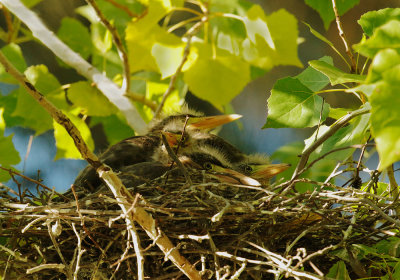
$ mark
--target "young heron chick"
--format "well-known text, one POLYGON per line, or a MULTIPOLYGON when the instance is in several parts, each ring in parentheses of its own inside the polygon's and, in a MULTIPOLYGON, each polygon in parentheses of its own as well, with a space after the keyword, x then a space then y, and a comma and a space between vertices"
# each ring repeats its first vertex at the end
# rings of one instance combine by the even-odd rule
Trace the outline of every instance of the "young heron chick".
MULTIPOLYGON (((172 115, 158 121, 151 126, 148 133, 142 136, 136 136, 125 139, 110 147, 103 153, 99 156, 99 160, 109 166, 116 171, 120 171, 123 167, 133 165, 139 163, 156 161, 162 157, 167 157, 166 149, 160 149, 163 145, 161 138, 161 132, 169 132, 178 135, 186 130, 192 133, 198 133, 201 131, 207 131, 220 125, 230 122, 239 118, 239 115, 235 115, 203 116, 186 113, 180 113, 182 114, 172 115)), ((78 186, 85 187, 91 191, 95 191, 101 182, 94 169, 90 164, 82 170, 76 179, 74 184, 78 186)), ((170 146, 176 147, 177 143, 171 140, 170 146)))

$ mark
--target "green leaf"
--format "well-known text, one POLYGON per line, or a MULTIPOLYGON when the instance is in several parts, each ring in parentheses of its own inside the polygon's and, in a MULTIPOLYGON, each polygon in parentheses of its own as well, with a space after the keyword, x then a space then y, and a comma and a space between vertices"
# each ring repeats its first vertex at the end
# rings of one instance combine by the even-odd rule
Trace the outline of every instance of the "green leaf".
POLYGON ((378 81, 382 79, 382 75, 388 70, 392 69, 396 65, 400 64, 400 55, 393 49, 386 49, 379 51, 375 56, 373 60, 370 65, 366 81, 364 82, 369 83, 373 83, 378 81))
MULTIPOLYGON (((312 153, 309 160, 310 162, 333 150, 345 147, 356 144, 361 144, 366 141, 367 133, 366 133, 369 127, 370 114, 364 114, 354 119, 354 121, 348 125, 339 129, 336 133, 329 138, 312 153)), ((354 153, 354 148, 342 150, 330 154, 325 157, 325 159, 331 159, 336 161, 334 162, 342 161, 346 159, 354 153)), ((307 149, 311 144, 315 142, 316 136, 317 131, 315 131, 312 136, 305 140, 305 149, 307 149)), ((327 131, 329 127, 322 125, 319 130, 317 139, 327 131)))
MULTIPOLYGON (((18 152, 15 148, 13 144, 12 139, 13 135, 10 135, 6 137, 3 136, 5 128, 5 123, 3 117, 4 108, 0 108, 0 156, 1 154, 0 161, 0 165, 4 167, 10 167, 10 165, 18 164, 20 161, 20 157, 18 152)), ((4 171, 0 171, 0 182, 3 182, 8 180, 9 179, 9 175, 8 173, 4 171)))
POLYGON ((371 58, 375 56, 380 50, 387 48, 392 48, 396 50, 396 51, 400 51, 400 20, 392 20, 377 28, 376 28, 373 34, 369 39, 365 40, 358 44, 354 45, 355 50, 363 55, 371 58))
POLYGON ((396 20, 400 20, 400 9, 398 8, 387 8, 376 11, 370 11, 362 15, 358 22, 361 27, 366 35, 370 36, 374 33, 375 29, 383 25, 389 21, 394 19, 396 20))
POLYGON ((343 261, 339 261, 331 267, 327 275, 325 276, 330 277, 339 280, 351 280, 351 279, 348 273, 345 263, 343 261))
POLYGON ((361 83, 365 80, 365 76, 354 74, 350 74, 346 73, 339 69, 323 61, 318 60, 314 60, 309 62, 310 66, 319 71, 328 77, 331 83, 331 85, 335 85, 340 84, 353 82, 357 83, 361 83))
POLYGON ((84 109, 83 114, 91 116, 106 116, 114 114, 118 111, 116 107, 95 87, 88 82, 84 81, 71 84, 71 85, 68 91, 68 97, 74 105, 78 106, 84 109))
POLYGON ((233 55, 226 51, 221 50, 214 54, 210 45, 197 43, 192 45, 197 53, 198 58, 191 67, 184 72, 184 80, 192 92, 200 98, 208 101, 217 106, 222 106, 227 104, 236 96, 241 92, 244 87, 250 80, 250 69, 249 64, 244 61, 239 57, 233 55))
MULTIPOLYGON (((314 92, 322 90, 323 88, 329 84, 329 80, 327 76, 311 67, 307 67, 303 72, 293 78, 296 78, 304 85, 314 92)), ((331 65, 333 65, 333 61, 331 57, 327 56, 325 56, 319 59, 319 60, 327 63, 331 65)))
POLYGON ((397 105, 400 104, 400 95, 398 94, 400 91, 400 64, 390 70, 387 70, 383 76, 384 80, 383 82, 379 83, 370 98, 371 106, 371 122, 372 130, 375 140, 380 158, 380 164, 379 168, 381 171, 396 161, 400 160, 400 112, 397 105))
POLYGON ((154 58, 159 70, 162 75, 162 79, 172 76, 176 71, 182 60, 184 49, 184 44, 180 43, 170 46, 158 43, 155 43, 152 48, 151 53, 154 58))
POLYGON ((22 2, 26 7, 30 8, 36 5, 42 1, 43 0, 22 0, 22 2))
POLYGON ((93 48, 91 37, 88 30, 82 23, 75 19, 67 17, 64 17, 61 22, 61 25, 57 33, 58 37, 69 46, 70 46, 72 50, 79 53, 86 60, 92 52, 93 48))
POLYGON ((100 53, 104 57, 106 53, 111 50, 112 46, 112 39, 111 32, 107 29, 99 22, 91 24, 91 41, 96 49, 98 53, 100 53))
MULTIPOLYGON (((82 159, 81 155, 75 146, 74 142, 65 129, 65 128, 54 121, 53 123, 54 127, 54 134, 56 142, 57 151, 56 153, 55 160, 62 158, 75 159, 82 159)), ((94 143, 89 129, 84 121, 72 114, 64 112, 70 119, 80 132, 83 139, 88 146, 92 152, 94 148, 94 143)))
MULTIPOLYGON (((319 13, 323 21, 325 29, 328 29, 331 22, 335 19, 335 15, 333 10, 332 1, 330 0, 305 0, 305 3, 311 7, 319 13)), ((359 3, 359 0, 336 0, 336 5, 339 15, 342 15, 350 9, 359 3)))
POLYGON ((115 114, 105 117, 92 117, 90 123, 91 127, 97 124, 101 124, 103 128, 107 138, 109 145, 113 145, 122 140, 123 139, 134 136, 134 132, 132 129, 121 116, 115 114))
POLYGON ((348 113, 349 113, 349 109, 343 108, 330 108, 329 115, 329 117, 337 120, 344 116, 348 113))
MULTIPOLYGON (((43 109, 41 105, 25 91, 22 87, 18 89, 18 96, 16 108, 12 115, 13 116, 21 117, 23 120, 21 125, 35 130, 36 134, 40 134, 52 128, 52 119, 47 111, 43 109)), ((50 73, 48 71, 47 67, 43 65, 29 67, 25 72, 27 78, 36 88, 42 94, 57 107, 61 109, 67 109, 70 107, 66 101, 64 92, 61 88, 61 86, 57 79, 50 73)))
MULTIPOLYGON (((1 50, 5 57, 10 61, 11 61, 14 67, 21 72, 23 72, 26 70, 27 66, 21 50, 19 46, 13 43, 11 43, 1 48, 1 50)), ((18 84, 14 77, 13 77, 5 71, 4 67, 1 63, 0 66, 0 81, 4 83, 17 84, 18 84)))
POLYGON ((302 65, 297 55, 297 40, 298 34, 296 18, 285 10, 282 9, 268 16, 265 15, 263 9, 258 5, 254 5, 243 19, 246 29, 248 38, 242 42, 243 54, 244 59, 253 65, 263 69, 269 70, 276 65, 293 65, 301 67, 302 65))
MULTIPOLYGON (((344 61, 348 64, 347 60, 343 57, 341 53, 338 51, 334 45, 334 44, 321 34, 310 26, 310 25, 304 22, 303 23, 309 28, 311 33, 317 38, 329 45, 342 59, 344 61)), ((350 66, 349 67, 350 69, 350 66)))
POLYGON ((22 88, 17 90, 18 96, 16 108, 12 115, 12 116, 17 117, 21 117, 22 119, 20 125, 35 130, 36 136, 52 128, 52 119, 45 109, 37 103, 37 101, 32 97, 22 88))
POLYGON ((6 137, 0 135, 0 152, 1 156, 0 163, 3 166, 7 166, 7 167, 11 165, 18 164, 20 161, 20 157, 18 152, 15 148, 13 144, 12 139, 13 135, 10 135, 6 137))
MULTIPOLYGON (((131 72, 143 70, 155 71, 156 72, 160 71, 155 58, 152 53, 153 46, 157 43, 167 47, 175 48, 184 45, 180 38, 174 35, 169 33, 158 25, 158 21, 170 11, 171 7, 171 3, 168 1, 157 0, 150 3, 147 14, 143 17, 135 21, 130 22, 126 30, 126 38, 128 49, 128 56, 131 67, 131 72)), ((174 61, 171 63, 179 63, 181 59, 174 61)))
MULTIPOLYGON (((271 91, 271 95, 268 100, 268 109, 269 111, 266 124, 265 124, 264 128, 270 128, 291 127, 298 128, 311 127, 317 125, 320 120, 320 114, 322 107, 323 101, 321 97, 317 95, 297 79, 291 77, 287 77, 277 81, 271 91)), ((324 104, 321 121, 325 120, 329 111, 329 104, 324 104)))

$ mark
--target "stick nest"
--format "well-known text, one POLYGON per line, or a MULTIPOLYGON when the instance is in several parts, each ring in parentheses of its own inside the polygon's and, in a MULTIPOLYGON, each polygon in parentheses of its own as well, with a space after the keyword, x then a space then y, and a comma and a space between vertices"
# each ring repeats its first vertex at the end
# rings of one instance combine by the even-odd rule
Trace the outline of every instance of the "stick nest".
MULTIPOLYGON (((280 193, 286 184, 275 187, 257 187, 223 184, 210 179, 205 173, 190 171, 193 184, 188 186, 184 179, 179 177, 170 178, 162 177, 134 188, 138 204, 155 218, 157 225, 169 238, 183 256, 200 271, 203 279, 274 279, 284 276, 293 279, 322 279, 342 255, 351 276, 358 276, 374 262, 374 256, 358 262, 354 244, 372 246, 380 241, 397 234, 398 221, 391 218, 386 198, 350 188, 345 189, 303 179, 290 182, 292 186, 301 181, 314 187, 315 191, 301 194, 291 190, 284 195, 280 193)), ((121 211, 114 197, 106 187, 93 194, 86 194, 80 190, 76 190, 79 208, 74 195, 58 196, 50 190, 37 186, 38 196, 25 192, 15 197, 7 187, 0 193, 2 236, 0 259, 2 273, 10 279, 69 279, 71 275, 77 279, 137 279, 137 266, 135 252, 121 211)), ((145 275, 147 279, 186 279, 183 273, 163 254, 140 226, 135 225, 143 250, 145 275)), ((391 203, 390 207, 400 207, 395 203, 391 203)))

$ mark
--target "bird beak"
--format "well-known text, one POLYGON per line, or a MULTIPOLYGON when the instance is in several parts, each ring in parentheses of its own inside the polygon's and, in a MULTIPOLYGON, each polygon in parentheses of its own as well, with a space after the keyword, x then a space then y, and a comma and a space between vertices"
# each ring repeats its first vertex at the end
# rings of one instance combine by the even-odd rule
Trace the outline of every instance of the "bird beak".
POLYGON ((291 165, 290 164, 280 163, 282 164, 277 164, 257 165, 252 165, 253 169, 251 176, 258 179, 267 179, 271 178, 280 173, 288 169, 291 165))
POLYGON ((165 136, 170 147, 173 148, 177 147, 179 142, 181 141, 181 135, 179 134, 169 132, 165 131, 160 132, 165 136))
POLYGON ((219 172, 219 174, 213 174, 213 176, 221 182, 225 183, 240 184, 252 186, 261 186, 260 182, 243 174, 230 169, 217 166, 214 166, 213 171, 219 172))
POLYGON ((230 114, 228 115, 207 116, 205 117, 194 117, 189 119, 188 122, 187 127, 194 129, 208 130, 236 120, 242 117, 242 115, 234 114, 230 114))

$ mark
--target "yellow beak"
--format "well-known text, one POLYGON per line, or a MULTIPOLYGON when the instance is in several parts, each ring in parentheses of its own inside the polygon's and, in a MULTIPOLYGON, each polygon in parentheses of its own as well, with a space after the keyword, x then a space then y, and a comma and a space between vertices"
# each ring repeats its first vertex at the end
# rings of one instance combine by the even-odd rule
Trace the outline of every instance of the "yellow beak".
POLYGON ((243 174, 236 171, 218 166, 213 166, 213 171, 219 172, 219 174, 214 174, 212 175, 216 178, 221 182, 227 183, 240 184, 252 186, 261 186, 260 182, 243 174))
POLYGON ((242 115, 234 114, 230 114, 228 115, 207 116, 205 117, 194 117, 189 119, 188 122, 187 127, 194 129, 208 130, 236 120, 242 117, 242 115))
POLYGON ((251 175, 253 178, 260 179, 267 179, 271 178, 280 173, 288 169, 291 165, 290 164, 280 163, 282 164, 277 164, 257 165, 252 165, 253 170, 251 175))

